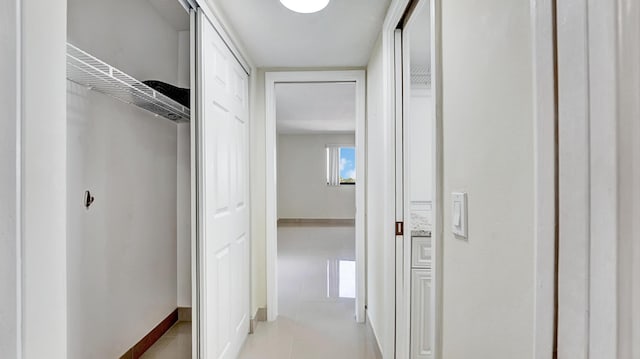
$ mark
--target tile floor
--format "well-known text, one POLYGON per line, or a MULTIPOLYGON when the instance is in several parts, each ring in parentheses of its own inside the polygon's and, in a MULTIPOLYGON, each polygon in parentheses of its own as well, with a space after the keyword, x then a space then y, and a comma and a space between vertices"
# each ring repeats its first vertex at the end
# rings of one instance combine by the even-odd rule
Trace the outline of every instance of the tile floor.
POLYGON ((260 322, 254 334, 249 336, 239 357, 243 359, 305 359, 309 358, 336 359, 360 359, 379 358, 373 334, 366 325, 356 323, 354 316, 355 311, 353 295, 355 282, 355 274, 353 268, 355 241, 354 227, 350 226, 330 227, 329 226, 279 226, 278 240, 279 318, 274 322, 260 322))
MULTIPOLYGON (((354 296, 355 274, 353 269, 355 236, 353 226, 303 226, 279 227, 278 232, 279 318, 274 322, 259 322, 255 334, 249 335, 239 356, 240 359, 380 359, 372 331, 365 325, 354 322, 354 296)), ((178 323, 144 354, 143 359, 158 358, 190 359, 191 341, 191 323, 178 323)))
POLYGON ((153 345, 141 356, 141 359, 187 359, 191 358, 192 339, 191 334, 191 322, 178 322, 173 326, 153 345))

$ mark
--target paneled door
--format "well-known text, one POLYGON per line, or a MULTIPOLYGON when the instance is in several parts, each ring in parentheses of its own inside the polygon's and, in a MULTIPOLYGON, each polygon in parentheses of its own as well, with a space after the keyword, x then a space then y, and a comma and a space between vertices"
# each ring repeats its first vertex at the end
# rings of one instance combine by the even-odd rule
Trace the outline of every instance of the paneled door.
POLYGON ((248 89, 248 76, 204 13, 199 8, 197 23, 197 72, 198 114, 197 119, 199 176, 198 180, 199 236, 199 311, 200 358, 210 359, 236 358, 249 330, 249 254, 249 196, 248 89))

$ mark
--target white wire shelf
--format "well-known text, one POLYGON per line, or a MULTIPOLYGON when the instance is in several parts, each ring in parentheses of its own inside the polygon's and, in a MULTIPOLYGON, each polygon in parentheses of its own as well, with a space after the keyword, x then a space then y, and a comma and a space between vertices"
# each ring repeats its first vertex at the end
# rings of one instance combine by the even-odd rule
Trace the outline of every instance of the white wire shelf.
POLYGON ((184 122, 190 120, 190 109, 130 76, 72 45, 67 42, 67 79, 71 81, 119 100, 139 107, 175 122, 184 122))
POLYGON ((410 81, 412 85, 422 86, 427 88, 431 88, 431 78, 430 67, 426 65, 412 65, 410 68, 410 81))

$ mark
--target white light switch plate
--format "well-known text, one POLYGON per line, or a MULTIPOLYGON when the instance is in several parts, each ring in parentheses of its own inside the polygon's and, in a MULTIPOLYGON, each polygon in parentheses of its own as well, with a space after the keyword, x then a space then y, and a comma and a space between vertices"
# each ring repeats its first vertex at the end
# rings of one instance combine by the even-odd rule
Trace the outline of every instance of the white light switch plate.
POLYGON ((452 192, 452 231, 454 235, 464 238, 468 238, 467 229, 467 193, 459 192, 452 192))

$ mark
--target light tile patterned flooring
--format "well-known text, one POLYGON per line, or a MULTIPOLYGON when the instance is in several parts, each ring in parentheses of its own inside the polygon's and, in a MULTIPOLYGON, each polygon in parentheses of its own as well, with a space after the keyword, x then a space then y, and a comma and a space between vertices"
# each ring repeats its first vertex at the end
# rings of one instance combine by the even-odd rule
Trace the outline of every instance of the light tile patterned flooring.
MULTIPOLYGON (((380 359, 372 331, 366 325, 354 322, 354 298, 340 298, 340 274, 339 261, 354 261, 355 234, 352 226, 306 226, 282 226, 278 230, 278 244, 279 318, 273 322, 259 322, 255 334, 249 335, 239 356, 239 359, 380 359)), ((185 359, 190 358, 191 342, 190 328, 179 324, 162 337, 142 358, 160 358, 185 359)), ((343 285, 353 279, 343 275, 343 285)), ((342 288, 343 293, 349 292, 348 288, 342 288)))
POLYGON ((353 226, 287 226, 278 228, 278 250, 279 318, 274 322, 260 322, 254 334, 249 336, 240 355, 240 359, 361 359, 378 358, 375 340, 372 332, 366 325, 355 323, 355 304, 353 298, 339 298, 339 269, 336 264, 341 260, 353 261, 355 257, 355 233, 353 226))
POLYGON ((142 355, 141 359, 186 359, 191 358, 192 339, 191 334, 191 322, 178 322, 173 326, 150 348, 142 355))

